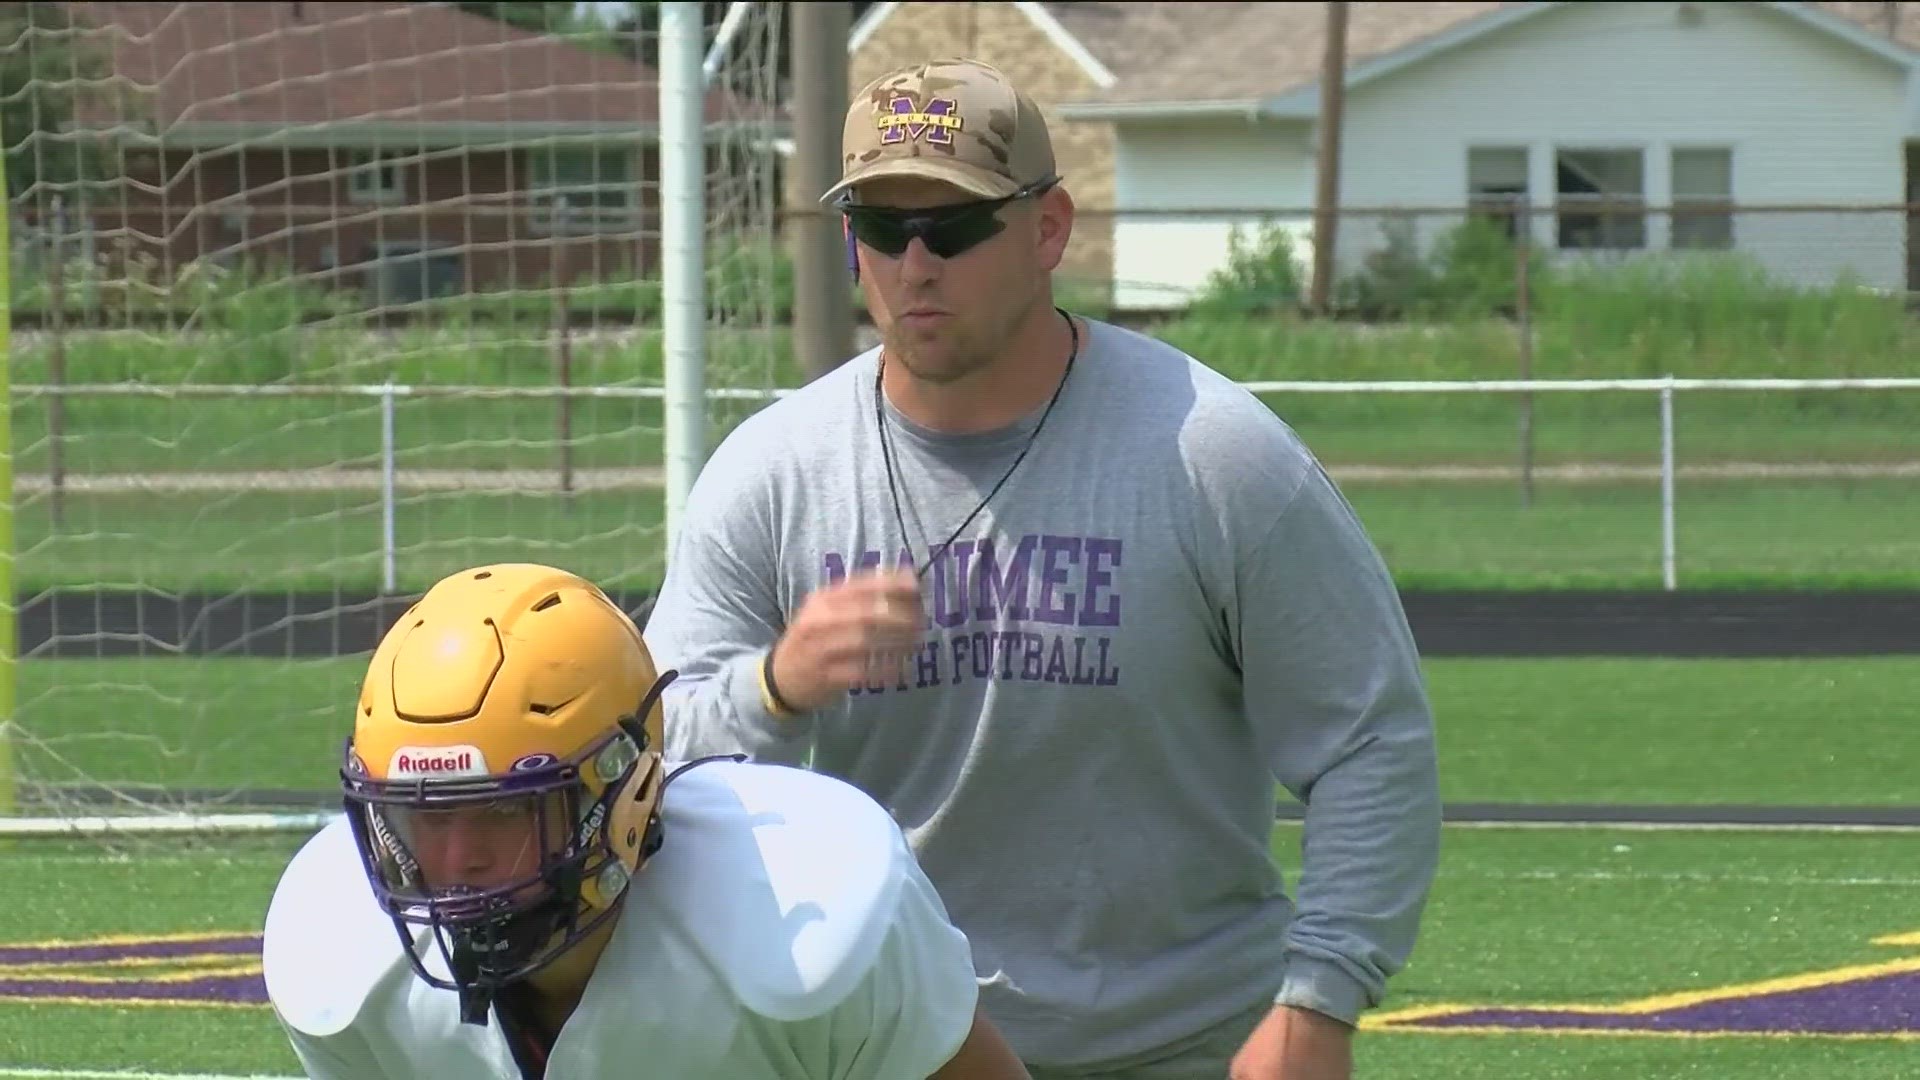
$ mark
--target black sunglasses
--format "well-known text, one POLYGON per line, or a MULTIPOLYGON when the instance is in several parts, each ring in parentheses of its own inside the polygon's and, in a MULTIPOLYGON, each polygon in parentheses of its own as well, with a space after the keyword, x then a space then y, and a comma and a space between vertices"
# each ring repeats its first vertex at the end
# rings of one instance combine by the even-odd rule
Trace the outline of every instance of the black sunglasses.
POLYGON ((1000 198, 914 209, 904 209, 852 204, 850 192, 840 198, 839 207, 847 219, 850 237, 888 256, 901 256, 916 237, 922 239, 930 252, 943 259, 954 257, 1000 233, 1005 226, 997 211, 1013 202, 1043 194, 1058 182, 1058 177, 1048 177, 1000 198))

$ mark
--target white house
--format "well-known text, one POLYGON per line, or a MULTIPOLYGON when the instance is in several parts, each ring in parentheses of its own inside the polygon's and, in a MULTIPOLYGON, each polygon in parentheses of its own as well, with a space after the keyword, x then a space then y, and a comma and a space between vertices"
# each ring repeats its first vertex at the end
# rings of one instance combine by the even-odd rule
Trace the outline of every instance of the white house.
MULTIPOLYGON (((1338 264, 1346 274, 1383 241, 1369 210, 1463 208, 1471 203, 1520 197, 1542 211, 1530 217, 1535 240, 1567 257, 1630 257, 1635 253, 1733 249, 1753 254, 1782 279, 1829 283, 1847 273, 1876 288, 1920 290, 1920 216, 1891 209, 1920 197, 1920 5, 1727 2, 1594 2, 1353 4, 1342 132, 1338 264), (1595 214, 1594 198, 1656 211, 1595 214), (1877 214, 1811 208, 1887 207, 1877 214), (1715 209, 1715 202, 1740 204, 1737 215, 1715 209)), ((1113 125, 1115 308, 1168 307, 1224 262, 1229 225, 1272 214, 1295 230, 1307 261, 1315 187, 1321 4, 1195 4, 1046 4, 1117 76, 1112 90, 1056 106, 1069 121, 1113 125), (1129 58, 1129 20, 1176 20, 1187 9, 1193 32, 1161 38, 1158 54, 1129 58)), ((1435 213, 1416 217, 1423 240, 1461 220, 1435 213)))

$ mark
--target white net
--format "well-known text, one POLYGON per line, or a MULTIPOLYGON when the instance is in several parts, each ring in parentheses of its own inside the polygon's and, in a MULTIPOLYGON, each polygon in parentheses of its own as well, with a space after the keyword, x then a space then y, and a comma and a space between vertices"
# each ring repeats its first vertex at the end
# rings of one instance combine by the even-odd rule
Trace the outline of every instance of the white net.
MULTIPOLYGON (((660 579, 663 542, 662 276, 660 113, 658 4, 286 3, 0 4, 11 275, 14 564, 20 635, 12 745, 13 819, 332 809, 333 769, 367 650, 412 594, 459 567, 496 560, 546 561, 591 576, 637 614, 660 579)), ((706 5, 704 443, 708 447, 791 376, 784 333, 792 287, 776 227, 783 166, 781 4, 706 5)))

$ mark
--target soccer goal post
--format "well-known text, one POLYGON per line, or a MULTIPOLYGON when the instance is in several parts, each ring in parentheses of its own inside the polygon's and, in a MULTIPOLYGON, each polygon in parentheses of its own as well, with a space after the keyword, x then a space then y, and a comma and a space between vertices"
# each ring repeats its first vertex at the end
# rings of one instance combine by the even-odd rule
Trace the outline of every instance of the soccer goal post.
POLYGON ((435 579, 483 561, 541 561, 591 577, 639 619, 658 584, 679 511, 710 446, 797 378, 787 337, 793 285, 779 218, 786 156, 783 4, 260 3, 0 4, 0 137, 6 159, 10 428, 6 648, 0 690, 0 836, 308 829, 337 810, 337 763, 366 661, 381 632, 435 579))

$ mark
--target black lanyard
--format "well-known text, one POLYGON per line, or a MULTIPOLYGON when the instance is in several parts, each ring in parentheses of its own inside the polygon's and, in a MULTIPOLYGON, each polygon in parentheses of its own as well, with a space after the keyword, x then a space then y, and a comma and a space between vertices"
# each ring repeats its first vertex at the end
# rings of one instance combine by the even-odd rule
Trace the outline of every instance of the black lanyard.
MULTIPOLYGON (((1056 306, 1056 311, 1066 320, 1072 337, 1071 350, 1063 373, 1036 426, 1017 456, 993 487, 939 547, 916 571, 916 576, 923 578, 930 567, 958 538, 1008 481, 1030 451, 1059 399, 1076 362, 1079 348, 1079 332, 1071 316, 1056 306)), ((884 413, 882 377, 884 373, 885 358, 883 349, 876 371, 874 384, 875 414, 894 513, 904 544, 911 547, 903 517, 884 413)))

